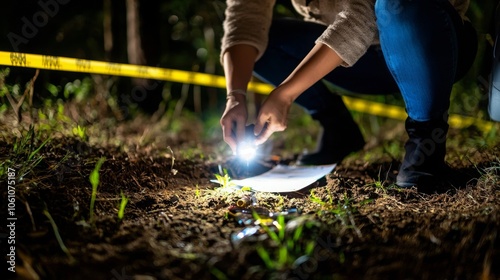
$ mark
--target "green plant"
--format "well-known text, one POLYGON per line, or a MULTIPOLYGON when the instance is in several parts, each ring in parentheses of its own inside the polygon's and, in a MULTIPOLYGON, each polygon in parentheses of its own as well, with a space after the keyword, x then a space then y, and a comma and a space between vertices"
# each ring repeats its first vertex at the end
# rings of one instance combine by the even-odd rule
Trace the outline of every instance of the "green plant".
POLYGON ((120 221, 124 218, 125 208, 127 204, 129 199, 121 191, 121 198, 119 206, 118 215, 118 221, 120 221))
POLYGON ((33 171, 36 166, 43 160, 43 156, 41 155, 40 150, 50 141, 50 137, 41 142, 40 134, 36 132, 33 125, 30 125, 28 131, 22 136, 16 140, 13 146, 13 155, 9 161, 9 163, 18 168, 18 172, 21 178, 25 177, 29 172, 33 171))
POLYGON ((78 125, 72 129, 73 135, 78 136, 81 140, 86 141, 88 140, 88 135, 86 133, 86 128, 79 125, 78 125))
POLYGON ((75 261, 74 257, 71 254, 65 245, 59 232, 58 227, 47 208, 46 204, 43 213, 48 219, 52 227, 57 241, 61 249, 68 257, 70 261, 70 263, 74 263, 75 261))
POLYGON ((337 203, 337 207, 331 210, 331 212, 337 215, 344 216, 348 214, 356 211, 352 204, 352 199, 351 199, 346 195, 348 194, 344 194, 343 199, 341 200, 337 203))
POLYGON ((326 201, 315 195, 314 190, 311 190, 310 195, 310 200, 315 203, 319 204, 321 207, 318 212, 330 212, 339 215, 344 216, 347 212, 355 210, 352 205, 352 200, 345 193, 342 200, 339 200, 335 205, 333 198, 329 190, 328 192, 326 201))
POLYGON ((231 179, 225 168, 222 173, 223 173, 223 175, 219 174, 214 174, 215 177, 217 182, 220 186, 221 184, 221 188, 228 188, 236 185, 232 182, 231 183, 231 179))
POLYGON ((89 177, 89 180, 92 186, 92 191, 90 205, 90 210, 89 219, 90 223, 93 223, 94 219, 94 209, 97 192, 97 188, 99 184, 100 181, 99 174, 100 169, 105 160, 105 158, 100 158, 96 164, 95 168, 94 168, 89 177))
MULTIPOLYGON (((373 186, 377 189, 381 190, 384 192, 385 192, 390 188, 396 188, 398 187, 394 184, 388 184, 387 186, 387 181, 382 180, 381 178, 381 174, 382 168, 380 168, 379 171, 377 179, 372 183, 371 183, 366 186, 373 186)), ((387 175, 386 178, 387 180, 387 175)))
POLYGON ((209 270, 211 274, 219 280, 225 280, 229 279, 222 271, 215 267, 211 267, 209 270))
POLYGON ((74 97, 77 102, 81 102, 88 97, 88 96, 91 92, 93 86, 93 82, 91 78, 90 77, 86 77, 82 80, 77 79, 72 82, 68 82, 64 87, 64 89, 63 94, 65 99, 69 99, 71 96, 75 96, 74 97))
MULTIPOLYGON (((342 225, 347 227, 353 229, 357 235, 361 237, 361 233, 359 229, 356 225, 353 214, 358 211, 353 205, 353 200, 346 195, 348 194, 344 194, 343 198, 336 203, 334 203, 333 198, 330 192, 328 190, 327 201, 323 201, 322 199, 318 197, 314 194, 314 190, 311 190, 310 196, 310 200, 320 205, 320 209, 318 210, 318 214, 331 213, 335 215, 337 219, 341 221, 342 225)), ((369 200, 362 202, 365 203, 369 203, 369 200)))
POLYGON ((10 68, 0 69, 0 99, 1 103, 0 108, 0 114, 3 114, 8 109, 7 100, 5 100, 6 94, 7 96, 8 89, 5 84, 5 78, 9 75, 10 71, 10 68))
MULTIPOLYGON (((310 256, 314 249, 315 241, 303 236, 303 231, 304 227, 311 227, 313 222, 306 222, 298 226, 288 235, 286 231, 285 216, 279 215, 274 223, 277 232, 276 232, 264 223, 260 223, 262 227, 271 240, 274 242, 274 246, 270 248, 266 248, 261 244, 256 247, 256 251, 268 269, 275 270, 281 270, 291 268, 297 259, 304 256, 310 256)), ((258 214, 254 212, 254 217, 256 220, 260 220, 258 214)))
POLYGON ((322 199, 315 195, 314 188, 310 193, 310 200, 313 202, 318 204, 323 208, 327 207, 329 205, 333 205, 333 197, 332 197, 330 192, 328 190, 328 197, 327 195, 328 200, 326 202, 322 200, 322 199))

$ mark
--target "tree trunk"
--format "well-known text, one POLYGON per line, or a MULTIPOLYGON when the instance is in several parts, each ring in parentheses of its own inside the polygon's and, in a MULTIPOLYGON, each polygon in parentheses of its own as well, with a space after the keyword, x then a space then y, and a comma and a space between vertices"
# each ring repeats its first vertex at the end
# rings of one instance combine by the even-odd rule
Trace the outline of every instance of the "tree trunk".
POLYGON ((109 61, 111 58, 111 54, 113 47, 113 42, 112 21, 112 5, 111 0, 104 0, 103 3, 103 30, 105 58, 109 61))
MULTIPOLYGON (((140 28, 139 4, 139 0, 126 0, 127 28, 127 51, 128 59, 129 63, 139 65, 145 65, 146 61, 142 47, 140 28)), ((132 84, 135 86, 139 86, 143 88, 147 86, 148 81, 145 79, 136 78, 132 78, 132 84)))
POLYGON ((142 46, 140 32, 140 22, 139 13, 138 0, 126 0, 127 18, 127 47, 128 57, 129 63, 134 64, 144 65, 146 63, 142 46))

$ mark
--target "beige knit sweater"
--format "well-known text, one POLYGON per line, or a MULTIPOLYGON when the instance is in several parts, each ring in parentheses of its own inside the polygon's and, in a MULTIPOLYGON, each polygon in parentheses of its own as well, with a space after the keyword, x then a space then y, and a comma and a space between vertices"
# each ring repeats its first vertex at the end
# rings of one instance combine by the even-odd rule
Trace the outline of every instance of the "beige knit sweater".
MULTIPOLYGON (((305 21, 313 21, 325 25, 326 29, 316 41, 324 44, 336 51, 343 60, 343 66, 352 66, 366 51, 370 45, 378 43, 378 34, 374 9, 375 0, 291 0, 296 11, 303 16, 305 21)), ((269 29, 271 24, 273 9, 276 0, 227 0, 227 8, 225 13, 224 30, 221 49, 221 57, 229 47, 239 44, 246 44, 254 46, 258 51, 259 59, 267 46, 269 29)), ((463 18, 469 4, 469 0, 449 0, 463 18)), ((398 7, 386 12, 391 13, 398 12, 398 7)))

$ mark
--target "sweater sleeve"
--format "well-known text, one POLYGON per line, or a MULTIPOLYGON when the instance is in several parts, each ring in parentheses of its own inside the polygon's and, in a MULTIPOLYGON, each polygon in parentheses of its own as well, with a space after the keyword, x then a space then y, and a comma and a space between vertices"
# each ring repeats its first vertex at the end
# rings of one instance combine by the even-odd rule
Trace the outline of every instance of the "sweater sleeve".
POLYGON ((367 50, 371 44, 376 41, 378 35, 377 30, 374 8, 374 1, 360 0, 345 0, 339 2, 339 12, 332 23, 326 29, 320 37, 316 41, 316 43, 323 43, 335 51, 343 60, 343 66, 348 67, 352 66, 367 50))
POLYGON ((220 57, 221 61, 224 54, 232 45, 245 44, 253 46, 257 49, 258 53, 257 60, 261 57, 267 46, 269 29, 271 24, 273 8, 276 0, 228 0, 225 12, 225 19, 223 24, 224 32, 221 44, 221 53, 220 57))

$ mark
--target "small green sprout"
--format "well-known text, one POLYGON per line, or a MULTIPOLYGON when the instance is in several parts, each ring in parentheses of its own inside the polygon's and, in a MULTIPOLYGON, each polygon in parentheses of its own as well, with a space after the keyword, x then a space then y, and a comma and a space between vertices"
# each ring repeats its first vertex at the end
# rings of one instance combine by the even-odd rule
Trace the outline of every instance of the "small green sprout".
POLYGON ((89 219, 91 223, 94 221, 94 208, 97 192, 97 188, 99 184, 100 179, 99 178, 99 171, 101 167, 105 160, 105 158, 100 158, 96 164, 95 168, 94 169, 91 173, 89 177, 89 180, 92 186, 92 190, 90 206, 90 212, 89 219))
POLYGON ((72 129, 73 135, 74 135, 80 138, 82 140, 87 142, 88 136, 86 132, 86 128, 79 125, 78 125, 72 129))
POLYGON ((216 277, 216 279, 221 280, 225 280, 229 279, 223 272, 215 267, 211 267, 210 270, 209 270, 212 275, 216 277))
POLYGON ((333 197, 330 192, 329 190, 328 193, 328 200, 327 202, 323 201, 320 197, 316 196, 314 190, 311 190, 310 195, 310 200, 315 203, 319 204, 322 208, 327 208, 332 205, 333 205, 333 197))
POLYGON ((121 191, 121 199, 119 207, 118 216, 118 220, 121 221, 123 219, 126 205, 127 205, 129 199, 121 191))
MULTIPOLYGON (((309 227, 313 225, 313 221, 301 225, 294 229, 294 231, 287 235, 286 228, 285 217, 281 214, 273 224, 278 232, 276 232, 264 223, 260 224, 270 239, 278 246, 271 249, 266 249, 264 246, 260 245, 256 247, 257 254, 258 254, 268 269, 275 270, 282 270, 292 267, 295 261, 301 257, 312 255, 315 244, 316 244, 314 240, 309 240, 302 235, 304 226, 309 227)), ((253 217, 256 219, 261 219, 255 212, 253 217)))
POLYGON ((227 172, 224 169, 224 175, 219 174, 215 174, 216 179, 219 184, 220 184, 222 188, 226 188, 231 187, 236 185, 232 182, 231 183, 231 179, 227 172))
POLYGON ((52 227, 57 241, 62 251, 66 254, 70 261, 70 263, 74 263, 75 261, 74 257, 71 254, 68 249, 65 245, 59 232, 58 227, 48 210, 46 205, 43 206, 45 206, 42 212, 48 219, 52 227))

